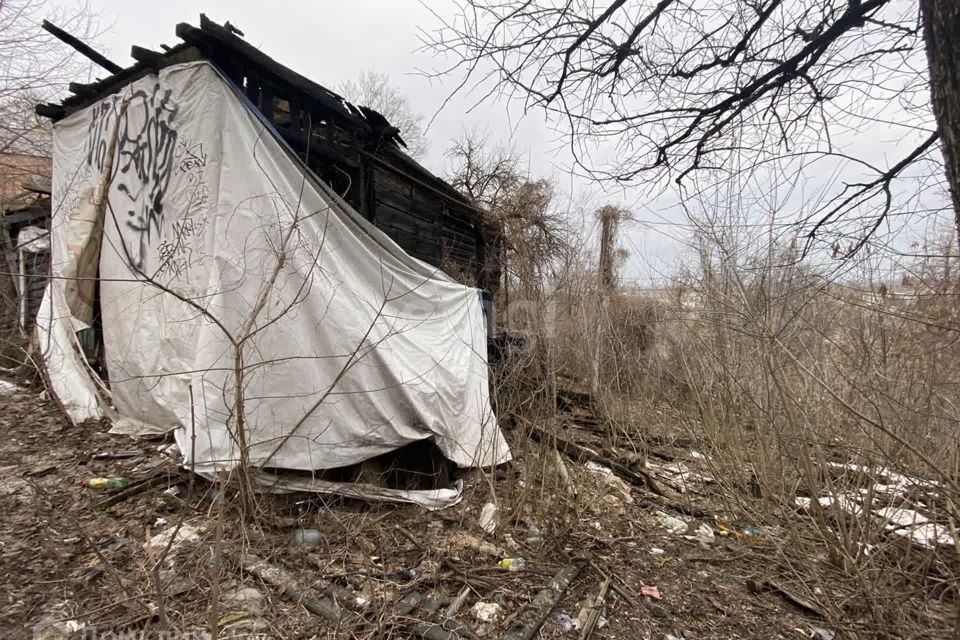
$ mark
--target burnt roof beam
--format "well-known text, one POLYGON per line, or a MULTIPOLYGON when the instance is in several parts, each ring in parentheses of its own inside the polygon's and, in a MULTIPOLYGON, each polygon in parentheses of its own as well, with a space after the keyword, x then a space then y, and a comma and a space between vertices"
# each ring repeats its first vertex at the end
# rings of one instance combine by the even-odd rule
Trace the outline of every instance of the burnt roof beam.
POLYGON ((86 57, 112 74, 116 74, 122 70, 122 67, 98 52, 88 45, 72 35, 45 19, 42 24, 42 28, 86 57))
POLYGON ((154 69, 158 69, 164 65, 164 58, 166 54, 135 45, 132 45, 130 53, 131 57, 138 62, 154 69))
POLYGON ((288 85, 314 102, 318 106, 329 112, 341 123, 353 129, 369 130, 369 126, 363 117, 350 111, 343 103, 342 97, 277 62, 227 29, 201 14, 201 27, 197 28, 187 23, 179 23, 176 28, 176 35, 183 40, 209 54, 215 53, 216 49, 241 58, 256 67, 261 72, 261 76, 272 76, 288 85))

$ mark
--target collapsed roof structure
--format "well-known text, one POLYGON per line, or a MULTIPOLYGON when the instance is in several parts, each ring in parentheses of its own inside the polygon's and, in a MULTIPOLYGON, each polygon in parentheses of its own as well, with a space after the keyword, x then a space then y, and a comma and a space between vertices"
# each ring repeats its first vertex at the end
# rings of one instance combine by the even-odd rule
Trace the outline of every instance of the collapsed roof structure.
POLYGON ((173 429, 186 466, 210 477, 243 463, 257 469, 264 484, 445 506, 458 498, 457 490, 410 491, 339 484, 318 479, 313 472, 354 464, 414 442, 432 440, 446 457, 461 466, 486 466, 507 461, 510 455, 489 405, 485 313, 499 278, 496 232, 455 190, 403 153, 401 133, 376 111, 356 106, 267 57, 232 30, 201 16, 201 28, 178 24, 179 45, 160 52, 132 47, 136 64, 124 70, 105 59, 97 60, 113 74, 91 85, 70 84, 73 95, 57 105, 38 105, 37 112, 55 120, 51 226, 52 278, 38 316, 38 335, 54 391, 74 421, 109 415, 117 428, 138 433, 173 429), (78 335, 96 334, 104 356, 98 368, 85 359, 78 335), (296 481, 272 472, 301 471, 296 481), (466 285, 448 276, 444 268, 457 272, 466 285))

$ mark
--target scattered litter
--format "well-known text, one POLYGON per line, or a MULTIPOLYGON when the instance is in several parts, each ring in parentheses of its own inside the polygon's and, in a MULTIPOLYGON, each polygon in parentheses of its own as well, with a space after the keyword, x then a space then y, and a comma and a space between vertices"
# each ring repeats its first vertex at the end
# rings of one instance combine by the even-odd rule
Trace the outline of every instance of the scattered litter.
POLYGON ((472 549, 486 555, 502 557, 506 555, 504 549, 492 543, 481 540, 465 532, 457 531, 450 535, 449 540, 452 546, 462 548, 472 549))
POLYGON ((227 627, 237 622, 247 619, 251 614, 244 612, 232 613, 222 617, 218 620, 217 625, 220 628, 227 627))
POLYGON ((157 450, 160 454, 177 460, 180 456, 180 451, 178 446, 176 442, 157 446, 157 450))
POLYGON ((88 489, 97 490, 119 490, 127 488, 129 485, 129 481, 127 478, 119 477, 106 478, 102 477, 96 477, 85 480, 85 485, 88 489))
POLYGON ((191 543, 199 542, 200 538, 198 530, 194 527, 188 524, 183 524, 179 528, 172 526, 164 531, 150 538, 143 546, 148 553, 161 552, 170 544, 171 552, 171 557, 181 547, 184 542, 191 543), (171 545, 171 538, 174 539, 171 545), (172 537, 176 534, 175 538, 172 537))
POLYGON ((240 614, 242 618, 229 621, 222 627, 225 637, 236 638, 265 638, 264 633, 270 630, 270 625, 265 619, 251 617, 247 614, 240 614))
POLYGON ((742 538, 755 539, 763 538, 767 535, 763 530, 756 527, 748 526, 740 527, 728 526, 718 521, 716 524, 719 537, 733 537, 738 539, 742 538))
POLYGON ((715 542, 716 539, 713 528, 703 522, 696 530, 693 535, 684 536, 684 538, 697 541, 704 545, 709 545, 715 542))
POLYGON ((659 524, 665 528, 671 533, 678 535, 684 534, 688 529, 687 523, 680 519, 659 510, 656 514, 656 518, 659 524))
POLYGON ((703 461, 708 459, 707 456, 702 453, 695 450, 691 450, 689 454, 692 459, 699 460, 703 461))
POLYGON ((648 461, 647 467, 663 482, 679 493, 685 493, 695 484, 703 485, 716 482, 713 477, 694 471, 681 462, 674 462, 662 464, 648 461))
POLYGON ((160 529, 168 525, 168 520, 162 517, 158 517, 155 521, 153 525, 155 529, 160 529))
POLYGON ((805 635, 816 640, 835 640, 836 636, 836 632, 826 629, 818 627, 811 627, 805 635))
POLYGON ((57 620, 55 616, 47 616, 32 627, 32 637, 36 640, 61 640, 67 638, 73 637, 86 628, 86 624, 81 621, 71 619, 67 620, 57 620))
POLYGON ((0 396, 5 395, 12 395, 17 393, 26 392, 27 390, 20 386, 5 380, 0 379, 0 396))
POLYGON ((559 611, 554 613, 553 619, 560 629, 562 633, 569 633, 577 628, 575 620, 566 612, 559 611))
POLYGON ((601 477, 606 484, 617 492, 624 502, 631 504, 634 502, 630 486, 607 467, 591 461, 585 464, 585 469, 601 477))
POLYGON ((496 603, 481 602, 476 603, 471 610, 471 614, 478 622, 485 623, 489 623, 497 621, 500 617, 502 612, 502 606, 496 603))
MULTIPOLYGON (((939 484, 935 481, 911 477, 882 468, 876 469, 855 464, 827 463, 830 468, 865 477, 872 485, 866 488, 861 487, 837 494, 826 492, 815 500, 822 509, 835 508, 850 516, 861 518, 865 515, 865 506, 887 503, 887 506, 871 509, 870 514, 877 519, 888 533, 907 539, 918 545, 928 549, 940 546, 953 546, 957 542, 946 525, 932 522, 930 517, 919 511, 937 499, 939 484)), ((796 496, 793 502, 801 509, 808 510, 813 507, 813 498, 796 496)))
POLYGON ((494 534, 498 524, 497 519, 497 508, 495 504, 488 502, 482 508, 479 520, 479 524, 481 528, 486 534, 494 534))
POLYGON ((497 566, 513 571, 519 571, 524 569, 527 565, 523 557, 513 557, 511 558, 502 558, 497 564, 497 566))
POLYGON ((657 586, 651 585, 641 585, 640 590, 641 595, 649 599, 659 601, 662 596, 657 586))
POLYGON ((238 608, 250 613, 260 613, 264 608, 265 595, 257 589, 250 587, 243 587, 230 590, 224 593, 223 598, 224 604, 232 608, 238 608))
POLYGON ((104 452, 95 454, 93 457, 94 460, 105 460, 122 459, 133 458, 142 454, 139 450, 124 450, 120 451, 104 452))
POLYGON ((593 602, 588 598, 581 600, 578 604, 578 616, 573 622, 574 629, 579 630, 584 628, 588 623, 591 614, 593 610, 593 602))
POLYGON ((952 546, 956 542, 946 526, 930 522, 928 518, 914 510, 900 507, 884 507, 874 511, 875 515, 885 522, 885 528, 895 535, 909 538, 919 545, 930 548, 940 545, 952 546))
POLYGON ((322 542, 322 535, 320 531, 316 529, 298 529, 293 532, 291 542, 293 546, 316 547, 322 542))
POLYGON ((665 552, 665 550, 661 548, 655 547, 651 547, 649 551, 650 555, 663 555, 665 552))

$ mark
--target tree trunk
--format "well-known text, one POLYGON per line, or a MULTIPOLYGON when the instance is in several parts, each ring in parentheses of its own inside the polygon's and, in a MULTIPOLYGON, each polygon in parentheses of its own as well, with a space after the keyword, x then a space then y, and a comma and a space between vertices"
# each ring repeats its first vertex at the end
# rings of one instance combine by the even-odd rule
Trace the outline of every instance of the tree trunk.
POLYGON ((930 74, 932 105, 936 120, 944 156, 946 174, 954 211, 958 243, 960 243, 960 2, 956 0, 919 0, 923 24, 923 29, 930 74))

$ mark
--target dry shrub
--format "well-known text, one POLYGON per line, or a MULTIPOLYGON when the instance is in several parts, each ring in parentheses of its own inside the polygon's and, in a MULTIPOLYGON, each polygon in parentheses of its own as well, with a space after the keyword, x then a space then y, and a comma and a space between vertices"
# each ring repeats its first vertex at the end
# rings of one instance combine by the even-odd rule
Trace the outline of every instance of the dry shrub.
POLYGON ((944 631, 956 618, 959 555, 953 546, 927 549, 886 531, 878 510, 910 508, 956 537, 960 453, 957 404, 960 386, 960 334, 956 301, 960 286, 952 269, 953 257, 908 266, 909 272, 925 274, 904 284, 880 283, 876 265, 867 260, 841 281, 803 265, 791 249, 757 256, 719 249, 714 245, 704 252, 704 259, 678 283, 685 295, 668 306, 651 375, 672 369, 685 393, 659 395, 691 436, 709 451, 725 511, 742 521, 775 532, 780 553, 770 569, 796 580, 803 595, 818 603, 835 625, 857 634, 898 636, 919 624, 944 631), (798 509, 796 497, 809 498, 811 510, 798 509), (886 489, 906 475, 903 490, 886 489))
MULTIPOLYGON (((557 387, 593 392, 592 404, 610 448, 645 453, 649 442, 684 436, 708 454, 717 486, 714 505, 729 519, 766 530, 776 550, 767 570, 823 611, 832 625, 857 637, 902 636, 910 629, 935 629, 929 635, 943 635, 957 620, 960 557, 954 547, 925 548, 891 532, 877 516, 883 509, 911 508, 956 537, 960 490, 960 442, 958 438, 960 374, 959 284, 952 256, 904 266, 908 280, 880 279, 877 262, 866 260, 842 277, 804 265, 793 248, 729 251, 716 238, 704 240, 702 259, 657 293, 607 293, 597 288, 597 273, 584 266, 570 270, 533 306, 528 306, 523 357, 506 363, 498 396, 524 382, 523 403, 513 399, 509 411, 518 421, 548 427, 556 421, 555 395, 557 387), (896 483, 897 473, 905 477, 903 490, 884 490, 896 483), (810 499, 809 510, 798 508, 797 497, 810 499)), ((544 500, 542 484, 535 493, 518 489, 509 501, 515 509, 529 509, 531 499, 544 500)), ((527 453, 560 490, 539 445, 527 453)), ((551 509, 560 503, 576 511, 576 503, 551 497, 551 509)))

